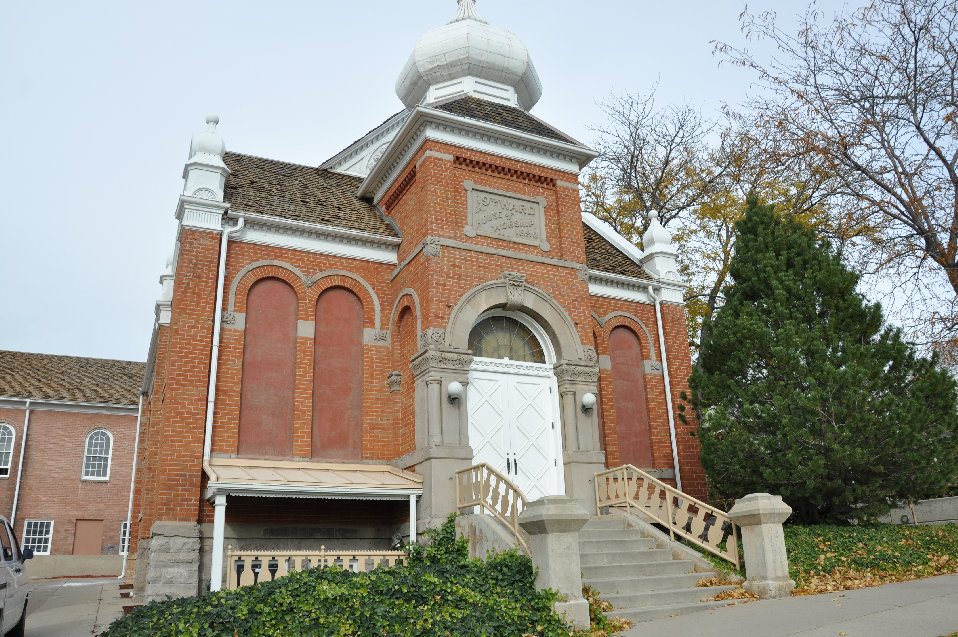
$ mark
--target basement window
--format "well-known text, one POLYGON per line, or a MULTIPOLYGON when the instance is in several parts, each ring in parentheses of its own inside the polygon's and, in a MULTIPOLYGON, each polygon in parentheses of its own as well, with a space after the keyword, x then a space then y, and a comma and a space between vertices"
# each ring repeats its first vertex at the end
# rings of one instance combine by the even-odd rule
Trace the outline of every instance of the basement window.
POLYGON ((32 549, 35 555, 50 555, 52 538, 53 520, 25 520, 24 533, 22 545, 23 549, 32 549))

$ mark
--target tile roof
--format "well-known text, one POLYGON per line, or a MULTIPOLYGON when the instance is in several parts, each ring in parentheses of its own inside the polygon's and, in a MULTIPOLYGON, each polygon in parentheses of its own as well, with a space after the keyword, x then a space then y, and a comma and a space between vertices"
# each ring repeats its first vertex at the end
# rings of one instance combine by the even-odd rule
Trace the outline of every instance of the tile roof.
POLYGON ((588 267, 593 270, 637 278, 652 281, 650 275, 638 264, 608 241, 600 234, 585 223, 583 223, 583 230, 585 239, 586 261, 588 267))
POLYGON ((136 405, 145 372, 145 363, 21 352, 0 350, 0 396, 11 398, 124 405, 136 405))
POLYGON ((439 104, 432 107, 433 108, 464 117, 494 124, 542 137, 580 146, 580 143, 537 118, 519 108, 497 103, 471 96, 466 96, 461 98, 439 104))
POLYGON ((355 195, 363 179, 323 169, 228 152, 223 158, 231 172, 226 182, 225 198, 235 210, 304 222, 315 223, 389 237, 399 237, 394 228, 384 220, 375 206, 355 195))

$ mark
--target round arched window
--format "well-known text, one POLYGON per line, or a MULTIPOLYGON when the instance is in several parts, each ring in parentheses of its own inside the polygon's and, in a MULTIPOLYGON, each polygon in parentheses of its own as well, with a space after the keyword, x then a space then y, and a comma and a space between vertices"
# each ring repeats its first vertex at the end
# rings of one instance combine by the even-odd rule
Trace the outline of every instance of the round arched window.
POLYGON ((516 361, 534 363, 545 363, 545 357, 541 343, 526 326, 517 320, 506 316, 493 316, 480 321, 471 331, 469 339, 469 347, 477 357, 500 359, 506 358, 516 361))

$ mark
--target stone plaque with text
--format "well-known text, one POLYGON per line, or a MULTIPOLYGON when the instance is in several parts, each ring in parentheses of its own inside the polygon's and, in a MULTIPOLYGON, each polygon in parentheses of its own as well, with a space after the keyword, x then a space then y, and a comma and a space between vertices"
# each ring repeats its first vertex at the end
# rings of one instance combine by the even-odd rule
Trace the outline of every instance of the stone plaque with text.
POLYGON ((542 251, 550 251, 550 246, 545 235, 545 212, 546 200, 542 197, 529 197, 479 186, 467 180, 464 184, 468 197, 467 222, 465 234, 471 237, 479 235, 530 245, 538 246, 542 251))

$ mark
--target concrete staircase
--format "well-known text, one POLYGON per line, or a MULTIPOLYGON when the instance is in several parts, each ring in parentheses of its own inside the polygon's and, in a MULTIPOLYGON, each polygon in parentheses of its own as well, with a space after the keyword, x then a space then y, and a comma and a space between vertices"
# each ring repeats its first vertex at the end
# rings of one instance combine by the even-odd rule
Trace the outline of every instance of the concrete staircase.
POLYGON ((647 537, 640 530, 630 527, 624 518, 613 516, 601 516, 592 518, 581 531, 579 545, 583 582, 599 592, 601 597, 616 607, 611 615, 629 619, 636 623, 728 605, 728 601, 701 601, 736 587, 728 586, 695 587, 702 578, 713 576, 712 572, 694 571, 695 565, 691 559, 674 559, 671 548, 655 548, 664 542, 647 537))

